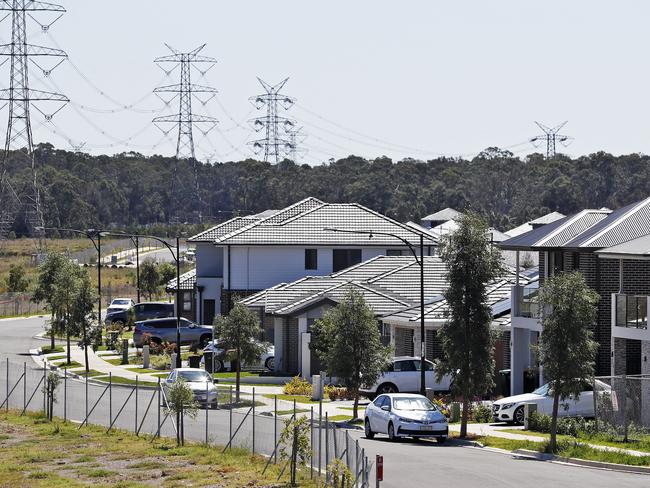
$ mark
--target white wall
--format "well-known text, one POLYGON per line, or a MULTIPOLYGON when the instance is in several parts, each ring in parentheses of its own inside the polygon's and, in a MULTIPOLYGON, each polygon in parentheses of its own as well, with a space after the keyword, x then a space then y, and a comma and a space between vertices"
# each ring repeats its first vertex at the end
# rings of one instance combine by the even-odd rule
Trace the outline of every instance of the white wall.
MULTIPOLYGON (((246 247, 232 246, 231 250, 230 267, 232 274, 230 285, 228 278, 227 250, 225 258, 224 286, 237 290, 259 290, 268 288, 282 282, 291 282, 306 276, 315 275, 326 275, 333 272, 333 248, 317 247, 318 255, 318 269, 305 270, 305 247, 278 246, 252 247, 246 247)), ((368 247, 362 248, 362 262, 386 253, 386 247, 368 247)), ((402 252, 406 255, 411 252, 406 249, 402 252)), ((350 249, 361 248, 350 246, 350 249)))
POLYGON ((208 242, 200 242, 196 244, 196 262, 197 276, 210 277, 223 277, 224 265, 224 252, 223 248, 217 247, 213 244, 208 242))
MULTIPOLYGON (((204 309, 203 304, 199 304, 199 300, 214 299, 215 301, 215 316, 220 314, 221 308, 221 291, 223 284, 223 278, 209 278, 197 276, 197 286, 203 286, 204 288, 200 295, 197 290, 195 294, 197 315, 198 315, 199 309, 203 315, 204 309)), ((197 320, 198 322, 202 322, 202 318, 197 316, 197 320)))

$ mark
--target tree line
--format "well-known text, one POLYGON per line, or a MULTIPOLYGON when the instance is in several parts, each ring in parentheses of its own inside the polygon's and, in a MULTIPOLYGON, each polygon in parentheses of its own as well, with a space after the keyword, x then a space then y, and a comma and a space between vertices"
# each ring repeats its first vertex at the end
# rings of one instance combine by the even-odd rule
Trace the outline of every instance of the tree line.
MULTIPOLYGON (((650 186, 650 156, 635 154, 616 156, 602 152, 571 159, 561 154, 549 161, 539 154, 518 157, 507 151, 491 148, 472 159, 440 158, 424 161, 413 159, 394 161, 386 157, 370 159, 352 156, 313 166, 285 161, 275 165, 250 159, 210 164, 197 162, 199 188, 196 192, 191 161, 179 161, 176 198, 172 198, 172 178, 175 162, 174 158, 157 155, 147 157, 137 153, 95 156, 57 149, 48 144, 42 144, 35 150, 47 226, 84 228, 112 226, 126 230, 146 228, 149 232, 168 231, 168 224, 174 215, 197 222, 199 212, 212 222, 222 221, 234 215, 245 215, 273 208, 281 208, 310 195, 328 202, 358 202, 400 221, 417 220, 430 213, 446 207, 473 211, 483 216, 491 226, 506 229, 551 211, 569 214, 584 208, 617 207, 647 197, 650 186)), ((30 172, 27 161, 15 154, 10 158, 8 168, 14 188, 21 194, 29 194, 30 172)), ((17 236, 26 233, 25 217, 17 214, 12 230, 17 236)))

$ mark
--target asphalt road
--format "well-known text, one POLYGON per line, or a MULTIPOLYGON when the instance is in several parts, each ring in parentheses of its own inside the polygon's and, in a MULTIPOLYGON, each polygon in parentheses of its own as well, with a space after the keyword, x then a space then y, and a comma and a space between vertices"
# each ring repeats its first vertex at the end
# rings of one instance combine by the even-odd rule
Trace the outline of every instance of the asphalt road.
MULTIPOLYGON (((520 459, 486 449, 463 447, 449 443, 441 446, 433 442, 404 440, 393 444, 381 436, 371 441, 363 438, 360 431, 353 431, 350 437, 354 440, 358 439, 360 447, 364 448, 371 461, 379 454, 384 456, 384 481, 382 487, 410 487, 452 486, 456 488, 496 487, 520 487, 530 483, 555 488, 586 486, 590 488, 639 487, 650 486, 650 476, 623 473, 520 459)), ((28 398, 42 374, 28 356, 28 350, 43 343, 32 337, 42 329, 44 319, 18 319, 14 320, 0 320, 0 401, 5 399, 5 368, 4 363, 8 357, 12 365, 10 382, 20 374, 23 362, 27 362, 28 398)), ((115 426, 131 430, 136 428, 136 404, 133 389, 126 387, 114 387, 111 392, 105 392, 96 409, 89 418, 92 423, 108 425, 109 416, 114 418, 124 403, 124 408, 115 426)), ((67 386, 66 416, 75 420, 82 420, 86 411, 85 398, 86 385, 82 382, 69 380, 67 386)), ((220 444, 227 442, 230 426, 230 412, 226 410, 208 411, 209 441, 220 444)), ((158 410, 155 396, 148 414, 143 420, 144 411, 152 397, 152 390, 140 390, 138 394, 138 426, 142 422, 142 432, 155 432, 158 410)), ((274 444, 274 419, 256 416, 256 451, 270 453, 274 444)), ((205 439, 205 411, 200 411, 197 418, 186 422, 186 438, 201 441, 205 439)), ((236 439, 238 445, 252 447, 251 437, 252 419, 249 415, 236 439)), ((23 392, 20 386, 12 396, 11 408, 21 407, 23 400, 23 392)), ((89 398, 98 398, 105 388, 88 384, 89 398)), ((164 436, 174 437, 174 431, 169 419, 161 430, 164 436)), ((232 425, 235 430, 244 417, 243 413, 234 413, 232 425)), ((42 402, 42 395, 38 390, 32 401, 32 409, 42 402)), ((55 415, 63 416, 63 400, 61 392, 55 415)), ((343 446, 339 437, 339 449, 343 446)))

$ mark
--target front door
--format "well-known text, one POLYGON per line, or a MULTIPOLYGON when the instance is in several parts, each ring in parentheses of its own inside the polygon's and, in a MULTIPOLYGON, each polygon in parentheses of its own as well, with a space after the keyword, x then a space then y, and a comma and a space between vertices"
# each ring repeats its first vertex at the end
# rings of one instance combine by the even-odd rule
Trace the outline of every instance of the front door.
POLYGON ((201 324, 212 325, 214 321, 216 309, 216 301, 213 299, 203 299, 203 315, 202 319, 201 324))

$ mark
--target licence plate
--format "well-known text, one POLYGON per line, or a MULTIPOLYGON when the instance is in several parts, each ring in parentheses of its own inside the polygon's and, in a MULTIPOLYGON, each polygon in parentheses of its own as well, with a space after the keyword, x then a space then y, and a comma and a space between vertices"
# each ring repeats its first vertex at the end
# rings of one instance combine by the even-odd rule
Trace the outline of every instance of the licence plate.
POLYGON ((428 425, 422 425, 421 427, 420 425, 420 430, 423 431, 431 431, 433 430, 432 426, 428 425))

